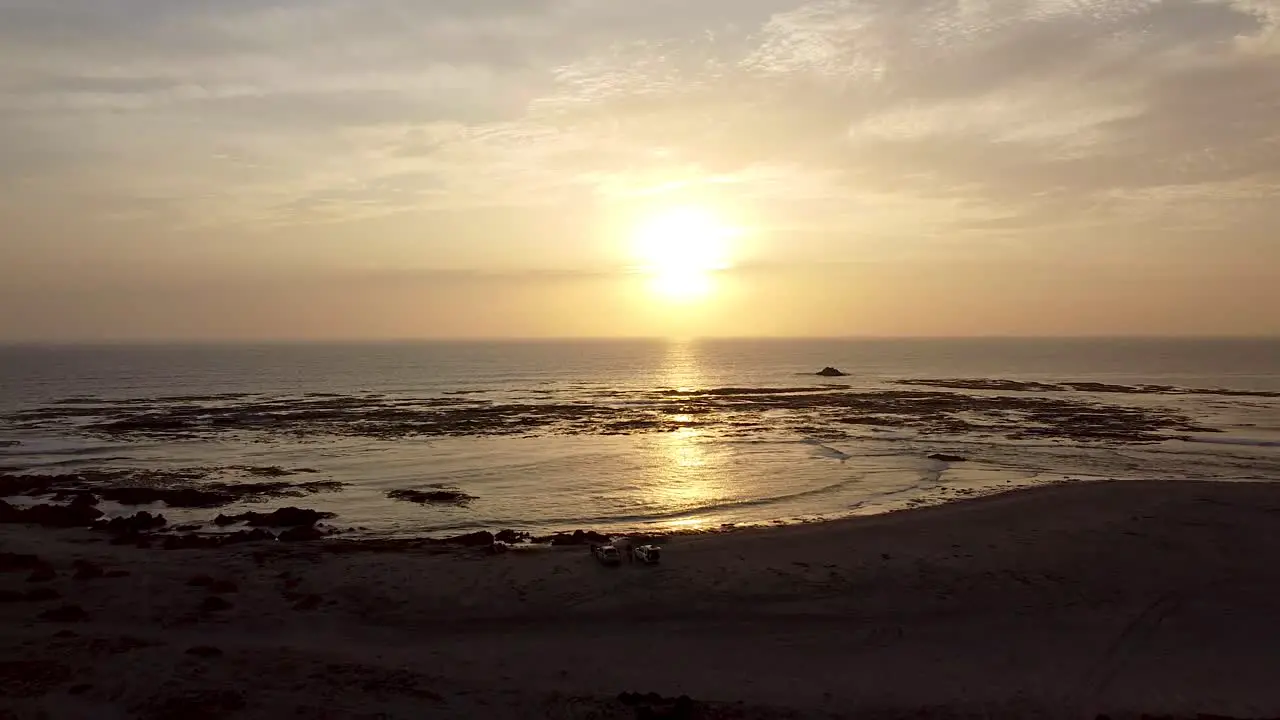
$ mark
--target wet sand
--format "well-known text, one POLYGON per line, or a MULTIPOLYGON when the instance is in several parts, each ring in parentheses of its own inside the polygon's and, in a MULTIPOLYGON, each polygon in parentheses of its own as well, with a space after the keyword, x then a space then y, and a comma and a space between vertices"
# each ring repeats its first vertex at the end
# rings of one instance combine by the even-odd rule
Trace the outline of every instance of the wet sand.
POLYGON ((493 555, 479 549, 361 545, 339 542, 275 543, 202 550, 162 550, 108 545, 98 533, 0 526, 0 570, 0 718, 276 718, 987 717, 1136 717, 1140 714, 1280 716, 1280 485, 1128 482, 1054 486, 870 518, 670 539, 662 566, 601 568, 582 547, 524 549, 493 555), (696 702, 622 703, 623 692, 687 695, 696 702), (55 575, 42 574, 25 554, 35 554, 55 575))

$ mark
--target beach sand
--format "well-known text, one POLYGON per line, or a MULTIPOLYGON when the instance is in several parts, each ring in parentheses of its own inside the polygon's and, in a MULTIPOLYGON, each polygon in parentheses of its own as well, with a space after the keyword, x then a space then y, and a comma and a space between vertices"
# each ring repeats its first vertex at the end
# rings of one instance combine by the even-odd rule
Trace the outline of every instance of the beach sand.
POLYGON ((149 550, 109 545, 95 533, 0 526, 0 553, 35 554, 55 568, 55 578, 32 582, 22 559, 6 555, 0 578, 0 718, 503 718, 1078 717, 1213 713, 1237 717, 1280 716, 1280 486, 1242 483, 1114 482, 1059 485, 869 518, 669 539, 661 566, 601 567, 584 548, 521 549, 494 555, 475 550, 343 542, 249 545, 213 550, 149 550), (621 702, 624 691, 689 697, 697 702, 621 702))

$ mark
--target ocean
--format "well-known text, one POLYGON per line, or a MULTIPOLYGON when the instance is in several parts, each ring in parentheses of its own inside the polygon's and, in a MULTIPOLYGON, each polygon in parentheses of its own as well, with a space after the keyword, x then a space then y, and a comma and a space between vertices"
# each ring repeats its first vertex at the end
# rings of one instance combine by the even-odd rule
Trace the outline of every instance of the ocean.
MULTIPOLYGON (((12 475, 116 471, 160 482, 175 472, 186 482, 254 482, 265 476, 325 484, 326 491, 256 499, 244 507, 302 506, 335 513, 330 526, 361 536, 443 536, 479 530, 661 532, 809 521, 884 512, 1037 484, 1098 479, 1280 480, 1280 340, 1046 339, 884 340, 788 340, 441 342, 365 344, 14 346, 0 348, 0 468, 12 475), (433 494, 420 503, 391 496, 404 489, 433 494), (827 365, 849 373, 841 378, 815 375, 827 365)), ((208 522, 209 510, 157 507, 174 521, 208 522)))

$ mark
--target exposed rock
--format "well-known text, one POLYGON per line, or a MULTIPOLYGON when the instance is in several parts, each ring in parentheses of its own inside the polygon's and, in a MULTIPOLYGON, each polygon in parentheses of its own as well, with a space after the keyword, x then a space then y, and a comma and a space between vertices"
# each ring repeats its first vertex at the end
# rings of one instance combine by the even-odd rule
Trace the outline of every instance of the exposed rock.
POLYGON ((42 564, 34 568, 28 577, 26 582, 48 582, 54 580, 57 576, 52 566, 46 564, 42 564))
POLYGON ((169 550, 215 548, 221 546, 222 542, 218 536, 209 536, 193 534, 187 535, 165 535, 163 542, 163 549, 169 550))
POLYGON ((449 505, 462 506, 468 504, 477 498, 455 488, 447 487, 440 487, 427 490, 405 489, 392 490, 387 493, 387 498, 426 505, 449 505))
POLYGON ((532 538, 530 542, 538 544, 549 544, 553 546, 573 546, 597 543, 606 543, 610 541, 609 537, 593 531, 580 530, 569 533, 557 533, 552 535, 532 538))
POLYGON ((128 506, 146 505, 162 503, 171 508, 190 508, 203 509, 220 507, 236 501, 237 497, 230 493, 222 491, 187 488, 117 487, 109 487, 98 490, 104 499, 128 506))
POLYGON ((470 547, 483 547, 492 545, 495 539, 492 533, 485 531, 476 532, 448 538, 442 542, 447 544, 460 545, 470 547))
MULTIPOLYGON (((1080 387, 1096 391, 1109 387, 982 380, 904 380, 905 385, 951 388, 958 391, 856 390, 848 388, 722 388, 645 391, 600 390, 587 397, 544 402, 469 400, 454 398, 405 399, 360 395, 308 398, 249 396, 180 400, 168 398, 44 406, 13 413, 7 418, 17 429, 74 430, 121 438, 218 437, 240 432, 274 435, 378 438, 540 435, 587 435, 669 431, 685 425, 669 419, 676 414, 697 417, 702 427, 742 433, 760 429, 762 412, 792 410, 798 422, 808 415, 823 425, 842 424, 900 428, 947 435, 978 431, 1014 440, 1062 439, 1091 442, 1160 442, 1182 433, 1215 431, 1171 409, 1100 404, 1092 393, 1072 392, 1080 387), (1011 392, 976 395, 968 390, 1006 390, 1011 392)), ((99 490, 103 485, 152 488, 191 487, 222 496, 222 502, 294 495, 309 489, 285 482, 243 483, 210 482, 211 475, 226 469, 197 468, 177 471, 84 471, 53 480, 49 476, 0 475, 0 495, 31 495, 30 488, 99 490)), ((1137 392, 1240 394, 1235 392, 1135 386, 1137 392)))
POLYGON ((164 535, 163 548, 169 550, 192 549, 212 549, 241 543, 274 541, 277 537, 270 532, 262 529, 256 529, 251 531, 242 531, 226 534, 201 535, 197 534, 181 535, 164 535))
POLYGON ((220 657, 224 654, 222 650, 218 648, 210 646, 195 646, 185 651, 186 655, 197 657, 204 659, 210 659, 220 657))
POLYGON ((121 536, 135 536, 153 530, 161 528, 167 525, 167 519, 162 515, 155 515, 146 511, 141 511, 132 516, 111 518, 112 519, 95 523, 94 528, 98 530, 115 534, 121 536))
POLYGON ((0 523, 13 524, 29 524, 60 528, 88 527, 104 514, 92 505, 81 504, 61 505, 45 504, 37 505, 24 509, 20 509, 0 500, 0 523))
POLYGON ((912 379, 898 381, 898 384, 949 388, 954 389, 993 391, 1032 392, 1046 393, 1051 392, 1064 392, 1064 387, 1056 384, 1036 382, 1030 382, 1000 379, 912 379))
POLYGON ((200 574, 192 577, 187 580, 186 585, 192 587, 197 587, 206 588, 212 585, 215 581, 215 579, 208 575, 200 574))
POLYGON ((120 469, 86 470, 57 474, 16 474, 0 468, 0 497, 54 495, 55 501, 71 501, 75 504, 96 504, 99 498, 129 506, 162 503, 170 507, 206 509, 226 506, 238 501, 285 497, 298 497, 341 490, 344 484, 333 481, 318 481, 299 483, 278 481, 256 482, 224 482, 210 479, 227 469, 244 471, 254 476, 277 477, 304 471, 290 471, 279 468, 240 467, 222 468, 182 468, 174 470, 140 469, 120 469))
POLYGON ((951 463, 962 462, 967 462, 968 458, 961 456, 942 453, 928 455, 928 459, 936 461, 951 463))
POLYGON ((214 521, 218 526, 225 526, 242 522, 255 527, 298 527, 311 526, 322 520, 333 518, 336 514, 292 507, 285 507, 270 513, 265 513, 248 512, 235 515, 220 514, 214 521))
POLYGON ((221 536, 222 540, 221 545, 227 545, 259 542, 276 541, 276 535, 264 529, 259 528, 251 531, 241 531, 221 536))
POLYGON ((132 574, 129 570, 116 569, 114 570, 110 570, 105 573, 103 577, 109 579, 115 579, 128 577, 132 574))
POLYGON ((66 605, 43 612, 38 616, 40 620, 51 622, 83 622, 89 619, 88 613, 81 607, 77 605, 66 605))
POLYGON ((53 500, 57 502, 66 502, 71 505, 82 506, 97 506, 100 502, 98 497, 91 492, 80 490, 73 490, 71 491, 60 491, 53 496, 53 500))
POLYGON ((836 368, 828 366, 815 374, 822 377, 846 377, 850 375, 836 368))
POLYGON ((510 544, 517 544, 529 540, 532 536, 526 532, 520 532, 508 529, 501 531, 495 535, 495 541, 510 544))
POLYGON ((319 540, 325 538, 325 533, 313 527, 295 527, 286 530, 278 535, 278 540, 285 542, 307 542, 319 540))
POLYGON ((278 466, 254 467, 250 466, 237 468, 248 474, 260 477, 284 477, 294 474, 295 471, 290 471, 278 466))

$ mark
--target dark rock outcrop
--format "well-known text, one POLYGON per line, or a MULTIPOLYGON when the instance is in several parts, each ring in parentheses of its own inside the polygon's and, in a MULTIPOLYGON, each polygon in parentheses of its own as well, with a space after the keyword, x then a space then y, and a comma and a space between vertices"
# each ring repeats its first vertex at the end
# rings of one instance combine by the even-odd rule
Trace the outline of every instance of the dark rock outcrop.
POLYGON ((606 543, 610 541, 609 537, 593 531, 579 529, 571 533, 558 533, 548 536, 530 538, 530 542, 538 544, 549 544, 553 546, 574 546, 591 544, 606 543))
POLYGON ((325 538, 325 533, 312 526, 290 528, 279 534, 277 539, 283 542, 310 542, 319 540, 325 538))
POLYGON ((249 512, 233 515, 219 514, 214 522, 220 526, 225 526, 240 523, 245 523, 253 527, 307 527, 315 525, 319 521, 336 517, 336 514, 292 507, 285 507, 270 513, 249 512))
POLYGON ((250 531, 241 531, 233 533, 216 535, 201 535, 197 534, 181 535, 164 535, 163 548, 169 550, 194 549, 210 549, 243 543, 275 541, 277 537, 272 533, 263 529, 257 529, 250 531))
POLYGON ((936 461, 952 463, 959 462, 967 462, 968 458, 961 456, 942 453, 928 455, 928 459, 936 461))
POLYGON ((532 537, 528 532, 520 532, 508 529, 498 532, 495 537, 495 541, 510 544, 515 544, 527 541, 532 537))
POLYGON ((235 501, 237 496, 223 491, 188 488, 108 487, 97 490, 103 499, 129 506, 146 505, 162 503, 171 508, 188 508, 203 509, 220 507, 235 501))
POLYGON ((99 504, 99 498, 91 492, 74 490, 70 491, 60 491, 53 496, 53 500, 57 502, 66 502, 72 505, 83 506, 95 506, 99 504))
POLYGON ((847 377, 849 374, 833 367, 828 366, 816 373, 817 376, 824 377, 847 377))
POLYGON ((40 504, 22 510, 0 499, 0 523, 9 524, 27 524, 58 528, 88 527, 104 515, 95 507, 83 503, 64 505, 40 504))
POLYGON ((458 545, 469 547, 485 547, 493 545, 495 537, 492 533, 485 531, 477 532, 448 538, 442 542, 447 544, 458 545))
POLYGON ((469 504, 477 498, 455 488, 447 487, 440 487, 425 490, 407 489, 400 489, 389 491, 386 496, 391 499, 426 505, 450 505, 461 506, 469 504))
POLYGON ((95 523, 94 528, 98 530, 111 533, 120 536, 136 536, 149 531, 158 529, 167 525, 167 519, 162 515, 155 515, 146 511, 141 511, 131 516, 123 517, 118 517, 95 523))

